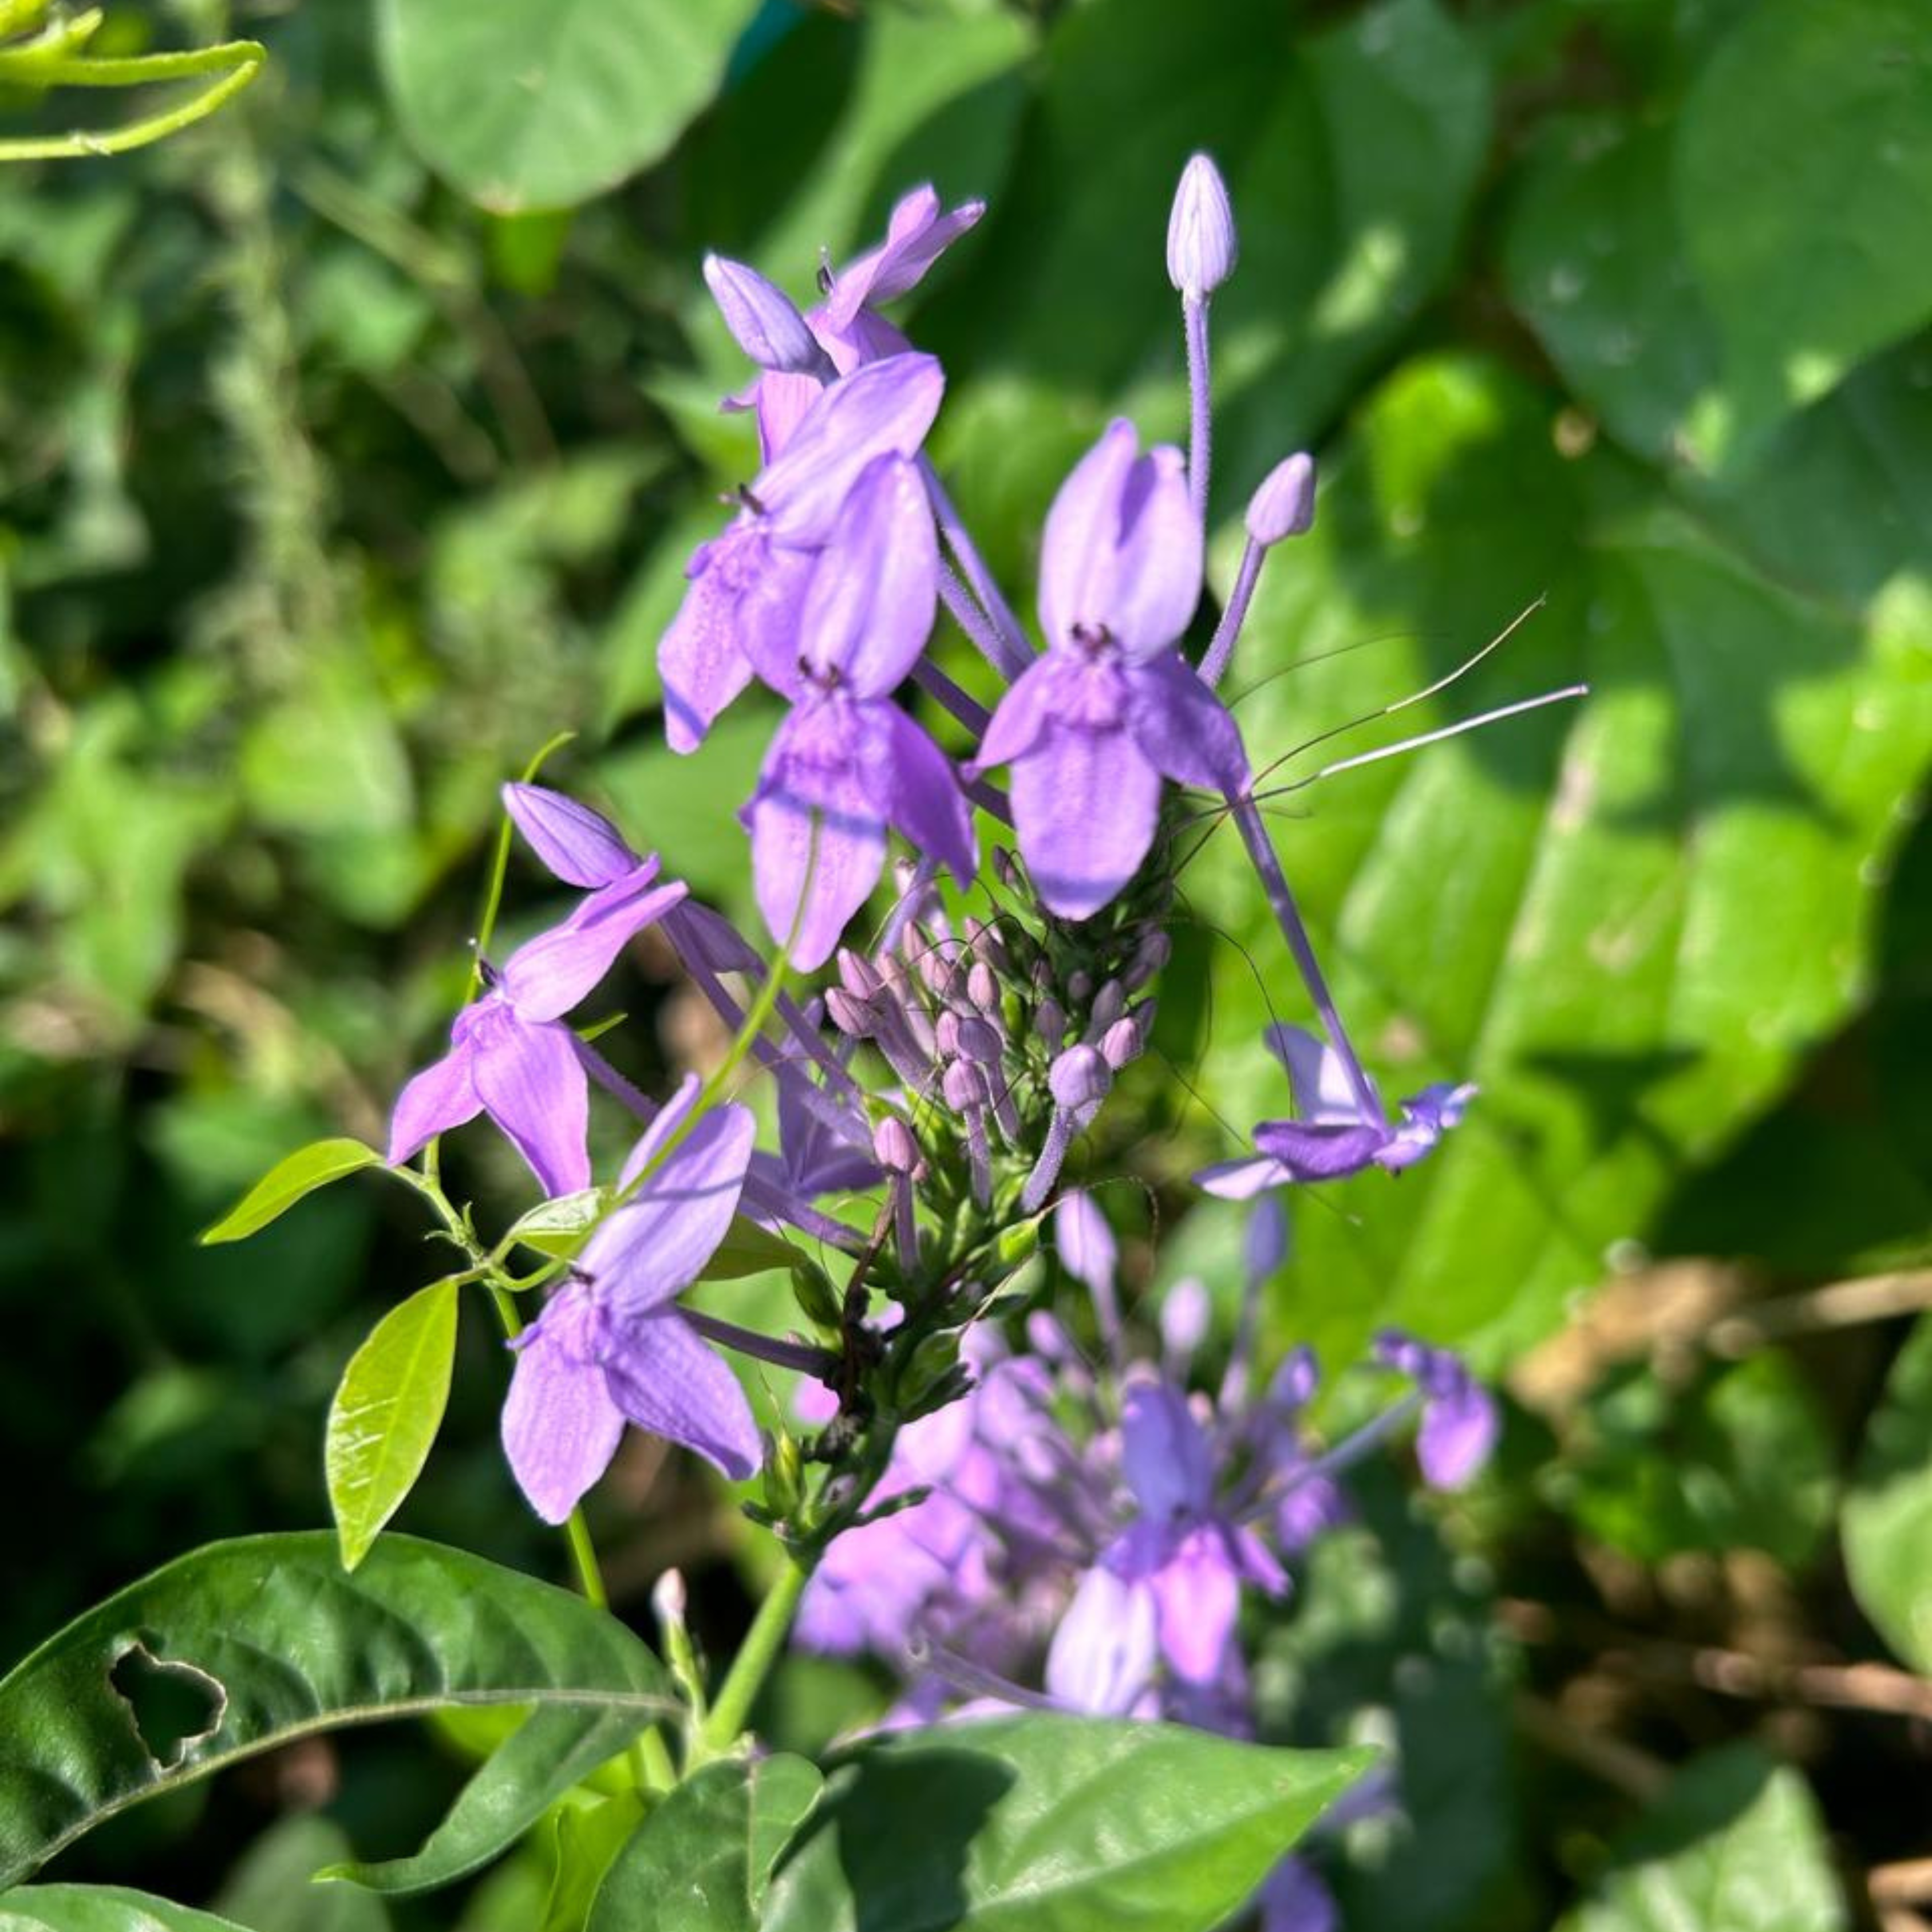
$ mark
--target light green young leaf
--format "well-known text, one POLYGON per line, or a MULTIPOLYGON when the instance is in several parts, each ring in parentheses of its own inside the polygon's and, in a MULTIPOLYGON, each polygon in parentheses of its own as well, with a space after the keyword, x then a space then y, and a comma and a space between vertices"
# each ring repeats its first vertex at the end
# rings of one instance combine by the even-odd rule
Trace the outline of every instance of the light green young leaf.
POLYGON ((1922 1318, 1892 1366, 1880 1406, 1868 1426, 1854 1484, 1844 1504, 1841 1520, 1844 1554, 1851 1586, 1860 1606, 1898 1655, 1919 1672, 1932 1672, 1932 1316, 1922 1318))
POLYGON ((0 1932, 248 1932, 230 1919, 182 1906, 135 1890, 109 1886, 63 1884, 19 1887, 0 1895, 0 1932))
POLYGON ((1803 1777, 1748 1745, 1730 1748, 1695 1760, 1673 1780, 1642 1820, 1615 1847, 1615 1868, 1594 1887, 1592 1899, 1562 1921, 1558 1932, 1673 1932, 1694 1926, 1698 1932, 1844 1932, 1850 1922, 1814 1799, 1803 1777))
POLYGON ((710 1765, 674 1790, 641 1825, 610 1866, 596 1895, 584 1932, 759 1932, 773 1868, 819 1801, 826 1780, 815 1766, 799 1756, 782 1754, 758 1761, 728 1760, 710 1765))
POLYGON ((1212 1932, 1246 1901, 1279 1858, 1372 1761, 1369 1752, 1297 1752, 1269 1749, 1166 1724, 1032 1715, 901 1735, 860 1746, 836 1763, 805 1834, 780 1865, 766 1900, 763 1932, 1070 1932, 1104 1925, 1112 1932, 1212 1932))
POLYGON ((382 1539, 353 1574, 343 1571, 332 1533, 257 1536, 214 1545, 169 1564, 67 1625, 0 1682, 0 1888, 25 1876, 92 1826, 130 1805, 290 1739, 346 1724, 466 1704, 524 1703, 589 1716, 621 1711, 640 1725, 676 1712, 660 1664, 622 1625, 578 1597, 464 1552, 398 1535, 382 1539), (118 1684, 144 1658, 146 1672, 170 1678, 205 1707, 205 1724, 182 1735, 143 1734, 118 1684))
POLYGON ((443 1418, 451 1384, 460 1290, 452 1277, 424 1288, 386 1314, 350 1360, 331 1406, 325 1435, 326 1480, 346 1569, 354 1570, 420 1475, 443 1418))
POLYGON ((241 1240, 272 1222, 307 1195, 349 1174, 382 1163, 382 1156, 364 1144, 350 1138, 332 1138, 316 1142, 283 1158, 226 1215, 200 1234, 202 1245, 212 1245, 241 1240))
POLYGON ((462 192, 497 214, 569 206, 611 188, 662 156, 716 91, 737 36, 755 10, 755 0, 544 0, 544 4, 476 5, 472 0, 379 0, 376 31, 383 73, 404 131, 422 156, 462 192))
POLYGON ((609 1204, 610 1192, 604 1188, 594 1187, 544 1201, 521 1215, 507 1232, 506 1240, 514 1240, 550 1255, 566 1257, 574 1254, 609 1204))

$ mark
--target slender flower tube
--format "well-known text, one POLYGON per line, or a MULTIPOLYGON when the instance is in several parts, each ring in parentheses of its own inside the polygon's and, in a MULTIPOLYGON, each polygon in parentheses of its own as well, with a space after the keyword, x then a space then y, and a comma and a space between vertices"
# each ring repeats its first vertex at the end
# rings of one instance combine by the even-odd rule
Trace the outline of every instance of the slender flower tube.
POLYGON ((1312 457, 1299 452, 1282 460, 1264 480, 1250 501, 1245 520, 1247 538, 1226 606, 1200 667, 1200 675, 1210 687, 1218 685, 1231 659, 1268 549, 1288 537, 1304 533, 1313 526, 1315 466, 1312 457))
POLYGON ((1167 243, 1168 278, 1182 298, 1190 400, 1190 436, 1187 472, 1190 499, 1197 518, 1205 520, 1210 462, 1211 412, 1208 314, 1209 297, 1232 272, 1238 256, 1237 234, 1225 184, 1210 158, 1197 152, 1184 167, 1172 207, 1167 243))

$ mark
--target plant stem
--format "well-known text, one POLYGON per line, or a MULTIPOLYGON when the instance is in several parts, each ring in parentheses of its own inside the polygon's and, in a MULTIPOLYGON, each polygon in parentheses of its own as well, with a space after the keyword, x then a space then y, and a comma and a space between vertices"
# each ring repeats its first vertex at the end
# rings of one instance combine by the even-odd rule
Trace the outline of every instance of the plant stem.
POLYGON ((699 1738, 703 1751, 713 1754, 729 1749, 742 1732, 753 1703, 783 1648, 810 1572, 788 1554, 782 1571, 764 1601, 712 1705, 699 1738))

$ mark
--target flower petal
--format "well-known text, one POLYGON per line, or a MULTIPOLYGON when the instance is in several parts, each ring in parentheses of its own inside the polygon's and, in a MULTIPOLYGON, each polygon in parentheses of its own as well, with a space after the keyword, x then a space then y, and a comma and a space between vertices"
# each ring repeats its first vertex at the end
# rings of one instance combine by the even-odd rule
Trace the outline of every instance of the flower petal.
POLYGON ((1040 562, 1039 607, 1048 650, 1072 642, 1075 625, 1105 622, 1112 599, 1121 500, 1138 448, 1138 434, 1131 422, 1117 418, 1070 472, 1054 499, 1043 532, 1040 562))
POLYGON ((646 863, 656 870, 656 860, 645 860, 633 852, 609 820, 560 792, 528 783, 509 783, 501 788, 507 812, 542 862, 558 879, 586 889, 610 886, 646 863))
POLYGON ((604 1365, 609 1394, 626 1418, 643 1430, 689 1448, 710 1461, 729 1479, 740 1481, 753 1474, 764 1460, 763 1442, 745 1394, 732 1370, 676 1311, 666 1311, 616 1329, 604 1365))
POLYGON ((1150 1688, 1157 1654, 1156 1606, 1146 1587, 1122 1579, 1103 1562, 1087 1572, 1054 1635, 1046 1658, 1045 1681, 1048 1693, 1058 1702, 1076 1711, 1096 1715, 1122 1716, 1131 1714, 1150 1688))
MULTIPOLYGON (((728 1103, 708 1110, 644 1181, 635 1196, 600 1225, 578 1258, 578 1273, 590 1280, 614 1323, 630 1321, 661 1307, 693 1284, 725 1236, 737 1208, 754 1136, 754 1117, 742 1106, 728 1103)), ((634 1173, 668 1136, 666 1116, 661 1116, 626 1172, 634 1173)))
POLYGON ((587 1293, 573 1283, 557 1294, 518 1341, 516 1365, 501 1418, 502 1442, 515 1479, 539 1516, 548 1522, 561 1525, 609 1465, 622 1433, 622 1417, 610 1396, 597 1355, 597 1314, 587 1293))
POLYGON ((742 519, 694 557, 691 580, 679 609, 658 643, 658 664, 664 688, 666 738, 673 751, 688 754, 701 742, 712 721, 751 682, 752 665, 737 637, 737 609, 742 592, 762 562, 765 542, 750 519, 742 519))
POLYGON ((1190 502, 1183 455, 1172 446, 1160 446, 1136 461, 1129 472, 1120 500, 1117 554, 1108 608, 1099 613, 1129 658, 1144 659, 1172 646, 1185 630, 1198 601, 1204 568, 1202 524, 1190 502))
POLYGON ((814 970, 831 956, 850 919, 865 903, 883 870, 886 843, 884 813, 861 781, 850 742, 849 707, 830 701, 800 706, 784 721, 775 737, 746 815, 752 835, 755 890, 760 910, 772 937, 782 944, 794 935, 791 962, 802 970, 814 970))
POLYGON ((1142 1375, 1130 1384, 1124 1395, 1120 1429, 1122 1472, 1143 1515, 1155 1525, 1205 1510, 1212 1502, 1214 1474, 1212 1449, 1204 1431, 1191 1412, 1184 1391, 1170 1382, 1142 1375))
POLYGON ((1204 1685, 1214 1682, 1233 1637, 1238 1616, 1240 1579, 1222 1534, 1217 1528, 1204 1526, 1188 1533, 1170 1559, 1147 1581, 1156 1606, 1160 1648, 1177 1675, 1190 1684, 1204 1685))
POLYGON ((1296 1121, 1264 1122, 1255 1131, 1257 1150, 1279 1162, 1292 1181, 1314 1182, 1341 1178, 1358 1173, 1374 1163, 1388 1142, 1385 1130, 1366 1124, 1306 1124, 1296 1121))
POLYGON ((1107 905, 1133 876, 1151 847, 1157 823, 1162 779, 1126 730, 1071 728, 1050 722, 1030 749, 1012 764, 1011 794, 1016 829, 1022 851, 1041 898, 1052 912, 1069 920, 1083 920, 1107 905))
POLYGON ((1061 659, 1050 654, 1034 661, 1000 698, 968 770, 970 776, 1012 762, 1022 756, 1034 745, 1054 712, 1053 696, 1061 673, 1061 659))
POLYGON ((875 756, 879 784, 876 792, 890 823, 921 851, 951 870, 963 889, 970 883, 977 860, 970 810, 953 764, 921 727, 896 706, 882 703, 862 707, 872 716, 875 736, 868 748, 875 756))
POLYGON ((1250 782, 1250 766, 1238 727, 1226 706, 1177 652, 1168 647, 1126 672, 1128 724, 1144 755, 1164 775, 1183 784, 1224 791, 1243 791, 1250 782))
POLYGON ((862 307, 881 305, 910 292, 952 242, 975 224, 984 212, 984 202, 970 201, 941 214, 938 194, 929 184, 922 184, 903 196, 892 211, 885 242, 878 248, 860 256, 839 272, 825 306, 827 320, 841 331, 850 326, 862 307))
POLYGON ((680 881, 657 886, 653 883, 657 868, 654 860, 614 884, 588 894, 563 922, 530 940, 512 955, 502 970, 501 986, 523 1018, 534 1022, 554 1021, 580 1003, 603 979, 628 940, 685 897, 688 889, 680 881))
POLYGON ((884 698, 905 677, 926 647, 937 612, 938 553, 932 511, 915 465, 902 457, 888 455, 876 459, 860 476, 842 508, 826 548, 820 553, 803 600, 796 640, 796 654, 820 674, 837 673, 861 698, 884 698))
POLYGON ((393 1111, 386 1160, 392 1166, 410 1160, 432 1137, 473 1119, 484 1106, 471 1078, 472 1048, 460 1038, 448 1053, 413 1076, 399 1094, 393 1111))
POLYGON ((1318 1036, 1303 1028, 1278 1022, 1264 1030, 1264 1042, 1281 1061, 1288 1074, 1298 1119, 1304 1126, 1353 1126, 1361 1124, 1360 1109, 1345 1063, 1339 1052, 1318 1036))
POLYGON ((517 1146, 550 1198, 581 1191, 590 1184, 590 1167, 586 1145, 588 1123, 587 1077, 577 1054, 575 1037, 568 1028, 557 1022, 524 1022, 505 1002, 498 1002, 499 1012, 473 1034, 472 1076, 476 1092, 491 1118, 517 1146))
POLYGON ((1222 1198, 1250 1199, 1270 1188, 1287 1184, 1294 1178, 1278 1161, 1263 1154, 1214 1164, 1196 1172, 1192 1178, 1205 1192, 1222 1198))

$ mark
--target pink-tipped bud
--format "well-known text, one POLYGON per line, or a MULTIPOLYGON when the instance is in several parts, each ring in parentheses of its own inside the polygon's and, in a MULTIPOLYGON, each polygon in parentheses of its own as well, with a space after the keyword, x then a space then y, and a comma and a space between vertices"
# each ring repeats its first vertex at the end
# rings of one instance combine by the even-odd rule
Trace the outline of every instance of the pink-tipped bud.
POLYGON ((1251 497, 1244 519, 1248 534, 1255 543, 1265 548, 1308 531, 1314 521, 1316 470, 1313 458, 1305 453, 1296 453, 1276 466, 1251 497))
POLYGON ((1141 1028, 1136 1017, 1124 1017, 1107 1029, 1100 1041, 1100 1051, 1109 1068, 1118 1072, 1141 1055, 1144 1046, 1141 1028))
POLYGON ((836 956, 836 965, 839 980, 846 992, 855 999, 868 1000, 879 992, 882 982, 879 975, 866 958, 848 949, 841 949, 836 956))
POLYGON ((992 968, 984 960, 976 960, 968 970, 967 982, 967 997, 970 1004, 981 1012, 990 1016, 999 1013, 1001 1004, 998 981, 992 968))
POLYGON ((1227 190, 1216 165, 1205 153, 1196 153, 1186 164, 1178 186, 1170 216, 1166 253, 1168 272, 1172 285, 1190 302, 1203 302, 1230 276, 1238 256, 1238 237, 1227 190))
POLYGON ((836 1029, 849 1037, 858 1040, 870 1036, 874 1030, 877 1018, 866 1001, 853 998, 841 988, 830 988, 825 996, 826 1013, 836 1029))
POLYGON ((1077 1113, 1098 1106, 1106 1097, 1112 1083, 1112 1072, 1096 1048, 1084 1045, 1073 1046, 1057 1056, 1048 1069, 1048 1084, 1053 1099, 1060 1107, 1077 1113))
POLYGON ((750 267, 717 254, 709 254, 704 262, 704 279, 734 338, 750 359, 765 369, 798 374, 825 375, 832 373, 828 358, 802 314, 781 290, 750 267))
POLYGON ((650 1594, 652 1609, 660 1629, 668 1634, 674 1631, 682 1633, 685 1625, 688 1604, 686 1587, 681 1573, 674 1568, 664 1572, 652 1588, 650 1594))
POLYGON ((918 1146, 906 1124, 896 1115, 887 1115, 878 1124, 873 1132, 874 1153, 880 1166, 890 1172, 905 1175, 914 1174, 921 1164, 918 1146))

